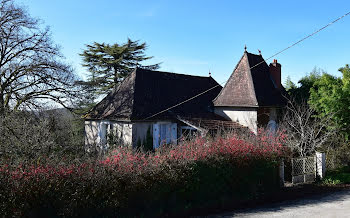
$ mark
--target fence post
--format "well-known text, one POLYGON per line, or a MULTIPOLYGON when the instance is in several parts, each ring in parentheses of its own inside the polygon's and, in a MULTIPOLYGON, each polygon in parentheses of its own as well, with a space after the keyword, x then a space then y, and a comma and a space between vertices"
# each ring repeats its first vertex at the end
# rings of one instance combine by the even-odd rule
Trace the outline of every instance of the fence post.
POLYGON ((321 179, 324 178, 326 171, 325 154, 326 153, 316 152, 316 160, 317 174, 321 179))
POLYGON ((280 184, 281 187, 284 187, 284 181, 285 183, 284 178, 284 159, 282 158, 280 162, 279 168, 280 184))
POLYGON ((317 157, 315 154, 314 159, 314 165, 313 163, 314 167, 314 177, 316 181, 317 175, 317 157))

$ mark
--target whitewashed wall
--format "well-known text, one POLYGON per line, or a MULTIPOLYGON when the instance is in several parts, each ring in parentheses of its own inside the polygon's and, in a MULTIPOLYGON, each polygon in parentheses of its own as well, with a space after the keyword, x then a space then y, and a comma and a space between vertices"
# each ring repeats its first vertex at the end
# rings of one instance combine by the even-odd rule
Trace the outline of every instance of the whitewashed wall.
POLYGON ((119 140, 120 145, 131 147, 133 142, 133 125, 135 125, 131 123, 119 122, 113 122, 113 132, 120 141, 119 140))
POLYGON ((244 126, 248 127, 249 129, 255 133, 257 133, 257 109, 255 108, 234 107, 215 107, 215 113, 223 117, 227 118, 231 120, 239 123, 244 126))
POLYGON ((106 135, 112 131, 116 138, 120 139, 119 144, 126 146, 135 147, 139 138, 142 142, 145 138, 149 127, 154 138, 156 138, 155 142, 159 141, 160 133, 154 135, 154 126, 157 126, 156 130, 158 130, 160 125, 166 124, 168 128, 166 134, 167 143, 172 143, 176 144, 178 136, 177 133, 177 124, 170 122, 156 122, 158 123, 150 122, 138 122, 134 123, 120 122, 104 120, 99 120, 95 121, 85 121, 85 145, 88 146, 102 146, 102 147, 106 145, 106 135), (110 129, 110 125, 112 125, 112 130, 110 129))
POLYGON ((104 140, 106 137, 105 133, 110 133, 110 127, 107 127, 106 132, 102 129, 104 129, 106 124, 110 125, 111 123, 113 134, 114 134, 120 139, 120 143, 126 146, 131 146, 132 144, 133 124, 124 122, 117 122, 105 120, 98 120, 96 121, 85 121, 85 145, 88 146, 94 146, 92 145, 101 146, 103 145, 107 142, 104 140))
POLYGON ((100 142, 99 131, 99 121, 85 121, 85 145, 88 146, 96 145, 100 142))
POLYGON ((146 136, 148 128, 150 128, 151 133, 151 135, 153 130, 152 128, 153 122, 136 122, 138 123, 134 123, 132 129, 132 136, 133 134, 132 143, 133 147, 136 147, 137 141, 140 140, 142 144, 146 136))

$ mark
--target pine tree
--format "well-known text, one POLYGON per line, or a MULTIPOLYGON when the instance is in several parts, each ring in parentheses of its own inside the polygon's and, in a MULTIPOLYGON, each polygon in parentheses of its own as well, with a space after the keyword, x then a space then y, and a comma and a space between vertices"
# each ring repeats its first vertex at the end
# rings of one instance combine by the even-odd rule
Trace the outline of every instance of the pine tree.
POLYGON ((139 41, 133 41, 129 38, 126 43, 120 44, 116 43, 112 45, 104 43, 99 43, 95 42, 91 45, 86 45, 86 50, 81 54, 84 62, 83 66, 87 68, 90 74, 87 81, 79 83, 92 93, 99 95, 108 93, 111 89, 117 85, 137 67, 148 69, 158 69, 160 64, 147 65, 143 65, 140 63, 153 58, 144 54, 147 47, 145 43, 139 43, 139 41))

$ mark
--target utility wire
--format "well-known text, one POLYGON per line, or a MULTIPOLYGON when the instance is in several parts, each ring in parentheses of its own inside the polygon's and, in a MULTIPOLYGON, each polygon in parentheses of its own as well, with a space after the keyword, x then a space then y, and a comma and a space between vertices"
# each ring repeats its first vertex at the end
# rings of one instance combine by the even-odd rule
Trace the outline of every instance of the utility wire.
MULTIPOLYGON (((295 46, 305 40, 315 35, 321 31, 325 29, 335 23, 347 16, 350 15, 350 11, 345 14, 332 21, 326 25, 312 33, 294 43, 287 47, 279 51, 265 60, 260 62, 257 64, 251 67, 250 70, 254 68, 272 58, 278 55, 295 46)), ((181 102, 170 107, 152 115, 144 119, 145 120, 149 119, 167 111, 179 106, 198 97, 227 82, 229 80, 227 80, 219 84, 214 86, 196 95, 181 102)))
MULTIPOLYGON (((309 38, 323 30, 335 23, 342 19, 350 14, 350 10, 349 12, 338 18, 329 23, 316 31, 303 38, 287 47, 288 48, 283 49, 266 59, 267 60, 268 60, 278 55, 291 48, 305 40, 309 38)), ((261 62, 255 65, 251 68, 249 69, 251 69, 263 63, 264 61, 261 62)))

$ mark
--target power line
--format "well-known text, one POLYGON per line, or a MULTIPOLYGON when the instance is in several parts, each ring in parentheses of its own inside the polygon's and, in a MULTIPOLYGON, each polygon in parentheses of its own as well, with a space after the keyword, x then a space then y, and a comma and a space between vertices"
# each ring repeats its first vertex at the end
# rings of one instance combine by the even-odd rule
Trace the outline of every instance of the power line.
MULTIPOLYGON (((266 59, 267 60, 268 60, 278 55, 291 48, 305 40, 309 38, 323 30, 335 23, 342 19, 350 14, 350 11, 342 16, 334 20, 321 28, 314 32, 301 39, 298 41, 283 49, 266 59)), ((251 68, 251 69, 263 63, 265 61, 262 61, 251 68)))
POLYGON ((196 95, 181 102, 168 108, 163 110, 144 119, 145 120, 146 120, 153 117, 157 115, 165 112, 183 104, 194 99, 195 98, 196 98, 202 95, 219 86, 221 85, 219 84, 217 85, 216 85, 196 95))
MULTIPOLYGON (((325 29, 335 23, 342 19, 350 14, 350 11, 345 14, 332 21, 331 22, 312 33, 308 35, 294 43, 287 47, 279 51, 265 60, 260 62, 257 64, 251 67, 250 70, 258 66, 268 60, 278 55, 295 46, 305 40, 315 35, 321 31, 325 29)), ((144 119, 145 120, 149 119, 167 111, 179 106, 200 96, 221 85, 227 82, 229 80, 227 80, 219 84, 214 86, 196 95, 181 102, 170 107, 152 115, 144 119)))

